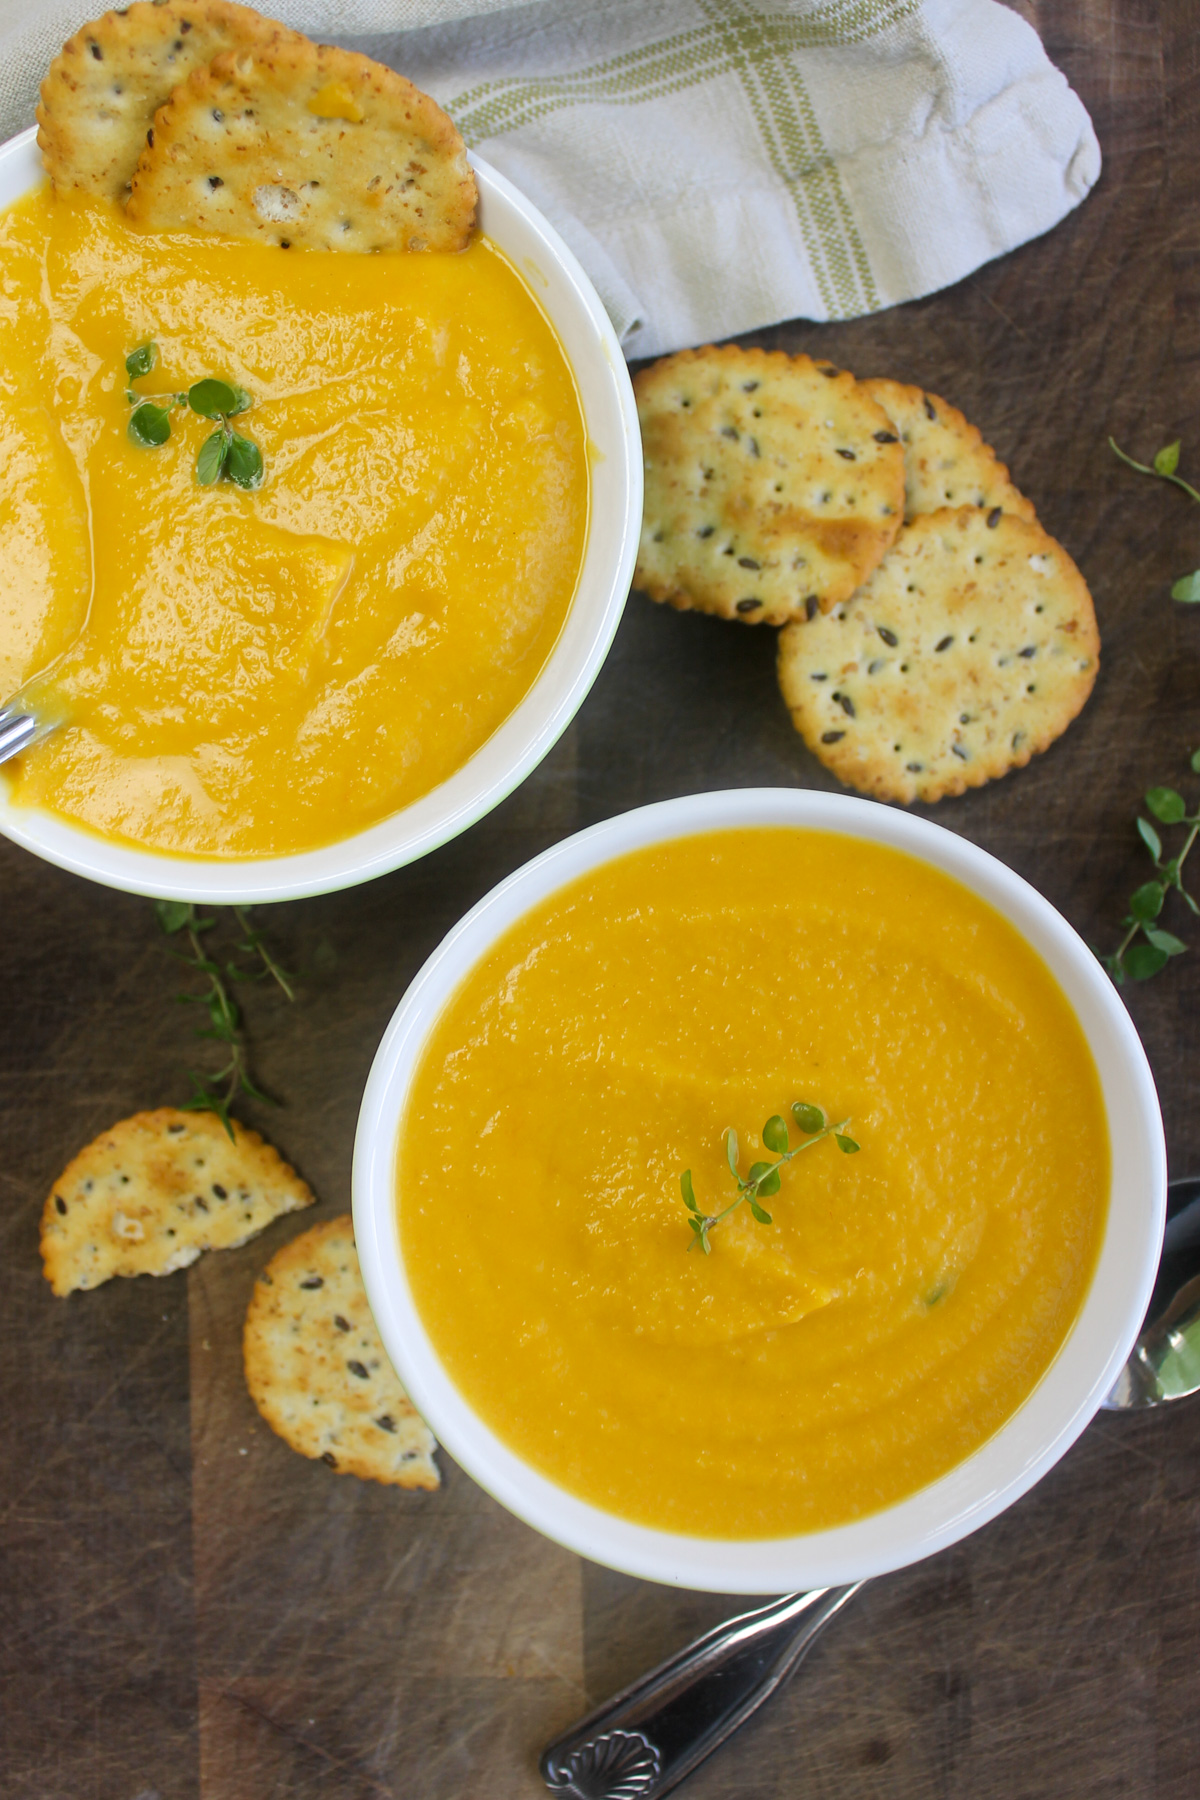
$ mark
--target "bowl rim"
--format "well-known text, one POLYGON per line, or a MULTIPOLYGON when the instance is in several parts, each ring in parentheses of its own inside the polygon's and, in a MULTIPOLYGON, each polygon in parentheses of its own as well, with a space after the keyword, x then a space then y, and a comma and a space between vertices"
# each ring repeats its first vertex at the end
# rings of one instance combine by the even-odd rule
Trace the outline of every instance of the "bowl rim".
MULTIPOLYGON (((455 838, 506 798, 542 760, 571 722, 600 671, 616 631, 632 582, 641 522, 643 474, 640 434, 631 380, 617 335, 587 274, 556 230, 518 188, 482 158, 468 154, 478 179, 480 227, 503 249, 563 343, 579 397, 589 449, 589 517, 583 564, 564 624, 540 671, 520 702, 464 764, 412 804, 351 836, 311 850, 283 855, 229 859, 183 856, 124 844, 40 809, 14 806, 0 771, 0 835, 52 864, 106 886, 146 896, 226 905, 264 903, 338 891, 404 866, 455 838), (566 332, 579 333, 588 351, 566 351, 566 332), (512 249, 501 240, 516 228, 523 240, 512 249), (503 221, 500 235, 489 232, 489 219, 503 221)), ((9 205, 44 179, 34 126, 0 145, 0 205, 9 205)))
POLYGON ((385 1347, 419 1410, 454 1459, 499 1502, 552 1540, 596 1562, 657 1582, 728 1593, 772 1593, 853 1582, 905 1566, 960 1540, 1021 1497, 1069 1448, 1098 1410, 1131 1350, 1154 1285, 1165 1215, 1166 1155, 1157 1095, 1144 1049, 1122 1002, 1098 961, 1069 924, 1028 882, 986 851, 944 827, 872 801, 810 790, 756 787, 695 794, 635 809, 566 838, 501 881, 450 931, 410 983, 381 1040, 365 1087, 356 1136, 352 1176, 354 1228, 368 1298, 385 1347), (528 1466, 479 1419, 444 1369, 421 1321, 405 1276, 394 1195, 399 1124, 415 1062, 447 1000, 492 942, 523 914, 577 876, 631 850, 700 832, 759 825, 829 830, 891 846, 942 870, 993 906, 1045 960, 1076 1013, 1100 1072, 1111 1142, 1113 1173, 1108 1216, 1097 1264, 1079 1316, 1052 1364, 1014 1415, 964 1461, 915 1494, 861 1520, 819 1532, 767 1539, 723 1540, 655 1530, 593 1507, 528 1466))

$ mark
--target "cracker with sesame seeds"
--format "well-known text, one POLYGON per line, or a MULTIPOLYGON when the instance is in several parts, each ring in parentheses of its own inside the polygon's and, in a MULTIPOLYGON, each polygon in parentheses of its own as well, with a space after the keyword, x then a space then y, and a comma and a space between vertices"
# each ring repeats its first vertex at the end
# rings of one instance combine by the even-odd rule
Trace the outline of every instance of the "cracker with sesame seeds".
POLYGON ((338 1471, 400 1487, 435 1489, 441 1480, 433 1456, 437 1443, 417 1413, 388 1360, 372 1318, 361 1276, 350 1216, 315 1225, 278 1251, 257 1281, 245 1321, 243 1344, 245 1375, 249 1391, 264 1419, 293 1449, 338 1471))
POLYGON ((126 210, 131 223, 151 231, 209 233, 292 248, 353 252, 456 251, 467 245, 475 217, 476 185, 459 132, 438 105, 399 74, 359 54, 288 35, 258 47, 221 54, 177 88, 156 116, 153 134, 137 165, 126 210))
POLYGON ((656 601, 750 623, 780 624, 827 610, 850 596, 881 560, 903 522, 904 454, 885 412, 847 373, 805 356, 730 347, 708 347, 672 355, 640 372, 634 382, 643 437, 645 465, 645 510, 635 584, 656 601))
POLYGON ((134 0, 133 4, 81 27, 51 62, 37 106, 38 144, 55 190, 86 192, 123 202, 158 109, 179 83, 222 51, 246 47, 286 31, 250 8, 225 0, 134 0))
POLYGON ((1032 522, 1036 517, 1033 506, 1012 483, 1008 471, 979 432, 960 412, 938 396, 892 380, 877 378, 860 381, 860 386, 881 406, 899 435, 905 454, 905 519, 951 507, 972 505, 991 512, 996 507, 1032 522))
POLYGON ((41 1225, 41 1249, 45 1274, 56 1295, 93 1288, 115 1276, 165 1275, 192 1264, 204 1250, 235 1248, 255 1236, 281 1214, 313 1205, 310 1189, 258 1134, 232 1121, 233 1141, 215 1113, 159 1109, 122 1120, 79 1153, 55 1184, 45 1204, 41 1225))
POLYGON ((881 799, 932 802, 1003 775, 1048 747, 1079 713, 1093 687, 1099 664, 1099 639, 1089 589, 1068 554, 1037 523, 971 506, 920 515, 906 526, 875 574, 851 600, 824 617, 788 626, 779 636, 779 682, 796 728, 819 760, 846 784, 881 799))

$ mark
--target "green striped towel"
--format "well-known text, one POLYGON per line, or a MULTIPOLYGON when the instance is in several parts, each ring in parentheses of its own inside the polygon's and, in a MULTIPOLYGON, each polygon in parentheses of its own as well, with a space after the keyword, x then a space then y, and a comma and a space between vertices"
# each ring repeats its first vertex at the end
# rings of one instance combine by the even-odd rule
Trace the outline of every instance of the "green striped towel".
MULTIPOLYGON (((1099 175, 1100 152, 1088 115, 1028 24, 997 0, 539 0, 284 0, 265 9, 314 34, 380 55, 438 98, 456 120, 467 142, 522 188, 556 225, 591 274, 630 356, 655 354, 796 317, 826 320, 857 316, 935 291, 1052 227, 1085 196, 1099 175)), ((53 50, 92 12, 63 0, 0 0, 0 129, 7 135, 30 121, 38 81, 53 50)))

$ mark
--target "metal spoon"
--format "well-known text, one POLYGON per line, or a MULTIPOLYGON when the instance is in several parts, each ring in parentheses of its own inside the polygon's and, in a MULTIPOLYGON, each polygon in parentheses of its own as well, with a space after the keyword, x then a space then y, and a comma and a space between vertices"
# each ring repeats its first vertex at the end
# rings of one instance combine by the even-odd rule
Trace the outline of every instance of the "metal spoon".
MULTIPOLYGON (((538 1766, 549 1791, 576 1800, 660 1800, 721 1744, 792 1674, 822 1630, 858 1591, 860 1584, 789 1595, 717 1626, 598 1707, 545 1750, 538 1766)), ((1170 1183, 1162 1258, 1150 1308, 1134 1349, 1104 1405, 1108 1409, 1133 1410, 1162 1405, 1200 1391, 1200 1176, 1170 1183)))
POLYGON ((58 722, 38 719, 19 694, 0 708, 0 764, 18 755, 52 731, 58 722))

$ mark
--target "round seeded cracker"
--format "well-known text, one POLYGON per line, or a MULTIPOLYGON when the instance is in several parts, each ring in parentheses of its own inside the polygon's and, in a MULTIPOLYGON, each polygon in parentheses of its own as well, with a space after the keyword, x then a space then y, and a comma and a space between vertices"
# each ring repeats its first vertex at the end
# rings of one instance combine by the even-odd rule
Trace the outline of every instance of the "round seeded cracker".
POLYGON ((1088 699, 1098 671, 1099 641, 1091 598, 1081 575, 1063 548, 1035 523, 971 506, 921 515, 907 525, 877 571, 852 600, 823 617, 789 626, 779 636, 778 673, 783 696, 808 747, 843 782, 877 798, 928 802, 965 791, 1025 764, 1060 735, 1088 699))
POLYGON ((216 1114, 163 1108, 124 1119, 92 1142, 70 1163, 47 1197, 40 1225, 44 1271, 56 1295, 93 1288, 115 1276, 165 1275, 192 1264, 204 1250, 235 1248, 255 1236, 281 1214, 313 1205, 315 1198, 308 1187, 259 1134, 232 1120, 232 1140, 216 1114))
POLYGON ((251 49, 221 54, 177 88, 155 117, 153 133, 134 172, 126 216, 149 231, 209 233, 296 248, 352 252, 457 251, 467 244, 475 217, 476 187, 461 136, 439 105, 396 72, 362 55, 288 34, 251 49))
POLYGON ((780 624, 827 610, 850 595, 878 564, 901 526, 904 497, 904 456, 887 416, 849 374, 808 357, 751 349, 709 347, 675 354, 638 373, 634 383, 642 429, 646 475, 644 520, 635 584, 655 600, 749 623, 780 624))
POLYGON ((221 0, 135 0, 127 9, 109 12, 76 32, 50 64, 36 111, 39 148, 55 189, 85 192, 123 201, 158 108, 194 69, 208 64, 217 53, 265 41, 275 34, 291 35, 250 8, 221 0))
POLYGON ((905 455, 905 520, 948 507, 971 505, 990 511, 998 506, 1005 512, 1032 521, 1036 515, 1032 505, 1011 482, 1008 471, 976 427, 946 401, 917 387, 878 377, 859 382, 861 387, 881 406, 899 435, 905 455))
POLYGON ((257 1281, 245 1321, 243 1345, 245 1375, 249 1391, 264 1419, 293 1449, 338 1471, 400 1487, 434 1489, 440 1482, 433 1437, 417 1413, 387 1358, 372 1318, 361 1276, 349 1215, 313 1226, 277 1253, 257 1281))

